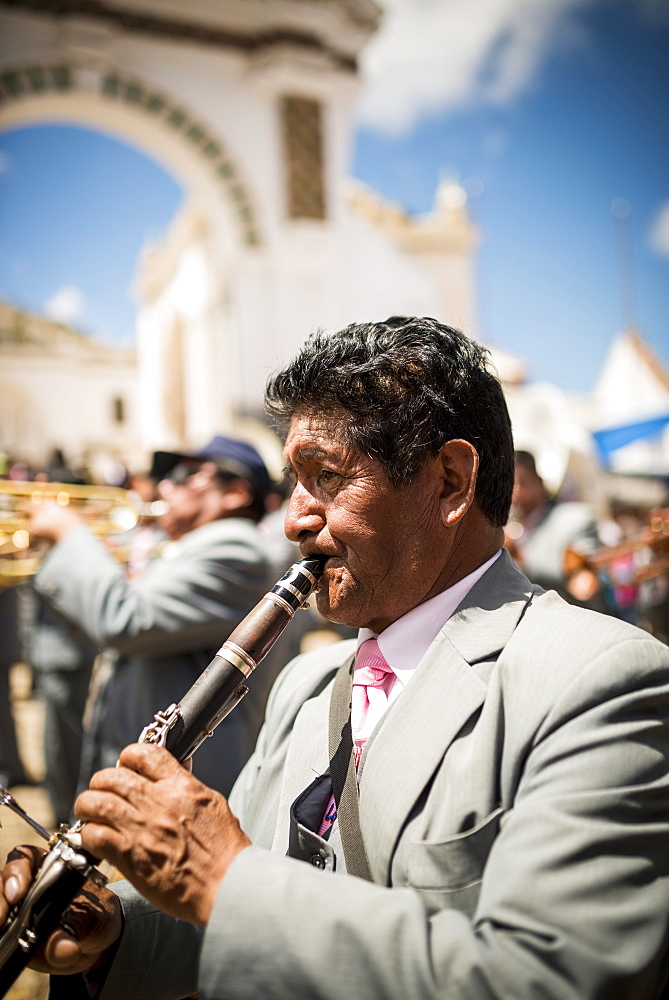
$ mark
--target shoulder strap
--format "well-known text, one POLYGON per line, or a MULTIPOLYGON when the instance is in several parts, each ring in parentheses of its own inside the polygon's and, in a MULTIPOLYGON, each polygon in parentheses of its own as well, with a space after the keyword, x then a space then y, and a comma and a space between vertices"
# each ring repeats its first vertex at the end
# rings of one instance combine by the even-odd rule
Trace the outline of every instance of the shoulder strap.
POLYGON ((337 810, 337 816, 347 872, 369 881, 373 880, 359 822, 358 791, 354 762, 352 731, 350 722, 352 679, 354 658, 342 664, 336 674, 330 703, 329 732, 330 773, 337 810))

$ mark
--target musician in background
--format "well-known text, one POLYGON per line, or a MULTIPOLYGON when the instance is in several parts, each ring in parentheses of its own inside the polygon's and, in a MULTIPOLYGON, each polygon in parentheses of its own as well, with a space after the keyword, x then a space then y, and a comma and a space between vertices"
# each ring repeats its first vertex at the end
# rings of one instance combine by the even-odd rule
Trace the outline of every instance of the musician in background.
MULTIPOLYGON (((358 637, 300 656, 278 676, 257 747, 228 800, 203 786, 162 747, 144 744, 126 747, 117 766, 98 773, 76 803, 85 848, 109 860, 132 880, 80 897, 64 916, 71 933, 55 931, 41 956, 42 968, 63 973, 86 969, 86 984, 55 976, 52 997, 72 998, 77 985, 100 1000, 176 1000, 199 990, 203 1000, 406 998, 462 1000, 653 1000, 662 991, 669 934, 669 649, 633 626, 577 607, 527 581, 503 547, 513 482, 513 442, 503 392, 482 347, 434 320, 394 317, 383 323, 355 325, 331 337, 318 333, 268 386, 269 411, 287 427, 285 457, 295 479, 285 530, 305 555, 327 557, 316 601, 324 618, 359 629, 358 637), (333 801, 333 777, 347 772, 346 795, 333 801)), ((15 903, 28 885, 29 863, 13 859, 2 874, 6 893, 15 903)))
POLYGON ((568 602, 605 613, 614 613, 614 606, 607 601, 596 574, 581 564, 571 574, 565 564, 565 556, 569 548, 584 555, 597 551, 601 546, 595 514, 590 504, 579 501, 567 501, 550 495, 537 469, 535 458, 529 451, 517 450, 515 454, 514 486, 510 521, 506 528, 507 546, 520 569, 533 582, 546 589, 555 590, 568 602))
MULTIPOLYGON (((99 651, 92 688, 92 707, 84 738, 80 778, 84 788, 95 770, 114 765, 123 747, 136 739, 154 713, 178 701, 208 663, 213 651, 276 580, 276 569, 257 530, 272 481, 257 450, 244 442, 216 435, 203 449, 190 453, 156 452, 152 476, 160 481, 159 493, 168 506, 159 523, 169 540, 139 574, 130 577, 74 511, 54 504, 37 506, 31 517, 30 535, 53 542, 34 581, 35 590, 48 609, 99 651)), ((265 701, 271 683, 281 665, 279 650, 237 713, 227 719, 199 753, 194 772, 213 787, 227 792, 252 750, 262 721, 265 701)))

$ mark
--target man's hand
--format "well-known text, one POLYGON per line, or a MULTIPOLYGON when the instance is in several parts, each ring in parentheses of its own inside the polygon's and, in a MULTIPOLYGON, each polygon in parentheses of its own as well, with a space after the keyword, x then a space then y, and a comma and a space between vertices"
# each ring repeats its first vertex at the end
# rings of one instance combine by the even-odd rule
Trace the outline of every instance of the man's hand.
MULTIPOLYGON (((87 882, 63 914, 62 922, 71 933, 59 928, 51 934, 43 947, 38 950, 29 965, 41 972, 59 975, 66 975, 86 970, 98 962, 119 937, 122 927, 120 904, 115 893, 87 882)), ((4 924, 10 908, 22 900, 37 873, 45 851, 33 846, 20 846, 11 851, 1 877, 2 891, 0 895, 0 927, 4 924)))
POLYGON ((202 927, 207 923, 219 883, 236 855, 250 844, 223 796, 207 787, 190 774, 166 749, 149 744, 133 744, 123 750, 117 767, 104 770, 94 775, 87 790, 78 797, 75 807, 76 815, 86 822, 82 832, 83 846, 97 857, 103 857, 115 865, 150 902, 164 912, 202 927))
POLYGON ((53 501, 46 501, 39 504, 27 503, 24 510, 29 516, 29 531, 31 542, 40 540, 52 543, 56 543, 85 521, 75 510, 68 506, 63 506, 53 501))

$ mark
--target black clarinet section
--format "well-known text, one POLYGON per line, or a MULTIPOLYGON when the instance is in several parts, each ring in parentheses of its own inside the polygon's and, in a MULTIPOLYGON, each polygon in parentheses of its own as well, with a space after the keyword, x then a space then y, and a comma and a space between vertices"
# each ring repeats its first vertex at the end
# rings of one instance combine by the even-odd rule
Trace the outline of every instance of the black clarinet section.
POLYGON ((317 557, 298 560, 235 629, 178 705, 174 704, 156 715, 153 722, 143 730, 139 740, 165 746, 180 762, 188 759, 247 692, 246 680, 277 640, 293 616, 316 588, 322 574, 324 559, 317 557))
MULTIPOLYGON (((296 562, 235 629, 180 702, 156 713, 153 721, 140 734, 139 741, 165 746, 180 762, 187 760, 248 691, 246 680, 275 643, 298 609, 304 606, 318 585, 324 568, 325 557, 304 558, 296 562)), ((107 879, 95 866, 100 862, 81 847, 82 822, 63 828, 52 836, 26 814, 7 791, 0 786, 0 805, 8 805, 48 841, 49 847, 36 878, 23 901, 12 909, 0 934, 0 999, 4 997, 37 950, 59 924, 67 907, 88 878, 103 886, 107 879)))

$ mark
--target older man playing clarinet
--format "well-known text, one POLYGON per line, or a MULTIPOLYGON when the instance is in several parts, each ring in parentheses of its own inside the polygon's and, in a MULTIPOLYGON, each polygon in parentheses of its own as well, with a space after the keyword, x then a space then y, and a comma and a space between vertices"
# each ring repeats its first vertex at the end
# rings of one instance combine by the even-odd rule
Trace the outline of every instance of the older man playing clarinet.
MULTIPOLYGON (((39 967, 54 974, 53 995, 114 999, 177 1000, 198 990, 203 1000, 378 998, 472 1000, 644 1000, 661 996, 666 974, 669 913, 669 649, 632 626, 568 604, 527 581, 502 547, 513 482, 513 441, 504 397, 485 350, 462 334, 431 319, 394 317, 384 322, 351 326, 332 336, 316 333, 267 387, 267 409, 286 433, 285 458, 294 479, 285 530, 306 555, 327 558, 317 601, 323 617, 359 630, 356 638, 296 658, 274 685, 259 742, 228 800, 200 783, 161 747, 133 744, 122 752, 119 767, 98 772, 76 804, 85 848, 119 867, 128 881, 78 897, 40 954, 39 967)), ((25 892, 34 858, 20 851, 4 870, 4 896, 15 902, 25 892)))

